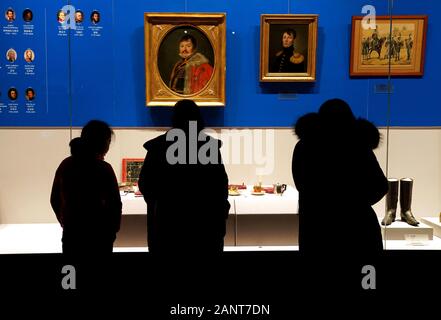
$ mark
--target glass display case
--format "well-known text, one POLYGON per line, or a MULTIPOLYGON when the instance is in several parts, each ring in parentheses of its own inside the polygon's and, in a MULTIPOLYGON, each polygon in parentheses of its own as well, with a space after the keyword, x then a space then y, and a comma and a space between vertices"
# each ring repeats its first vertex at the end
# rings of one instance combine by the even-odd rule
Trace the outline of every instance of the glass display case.
MULTIPOLYGON (((298 251, 298 193, 293 180, 291 163, 293 150, 298 140, 293 133, 293 125, 301 115, 317 111, 322 103, 331 98, 340 98, 348 102, 355 116, 367 119, 379 128, 381 135, 380 145, 374 151, 381 168, 389 181, 389 193, 373 206, 381 229, 384 250, 441 250, 441 212, 440 135, 441 112, 435 98, 440 77, 436 54, 439 45, 434 36, 441 19, 434 13, 441 5, 434 0, 417 3, 403 0, 373 1, 368 6, 362 1, 257 1, 252 5, 234 1, 167 0, 142 2, 138 1, 42 1, 38 3, 10 0, 1 4, 5 16, 0 21, 0 49, 3 53, 0 65, 0 142, 3 152, 0 169, 0 253, 61 252, 61 231, 49 203, 50 191, 56 168, 69 153, 69 141, 80 134, 81 127, 93 118, 107 121, 115 132, 106 160, 111 164, 121 185, 123 208, 122 224, 115 243, 115 251, 148 251, 146 205, 136 186, 137 167, 126 167, 129 159, 142 163, 146 153, 143 143, 162 134, 171 126, 172 104, 148 105, 146 82, 159 81, 169 100, 185 98, 207 99, 214 81, 222 103, 201 103, 201 112, 211 132, 223 142, 222 154, 230 185, 230 207, 224 251, 248 251, 253 250, 298 251), (167 81, 180 58, 179 43, 164 51, 161 40, 179 39, 174 33, 195 34, 201 42, 198 50, 204 54, 215 76, 208 76, 199 92, 186 93, 170 89, 167 81), (262 63, 282 62, 284 29, 297 29, 284 37, 292 37, 297 60, 307 59, 307 73, 314 70, 314 82, 300 72, 267 73, 274 81, 260 81, 260 71, 272 69, 262 63), (145 13, 168 13, 168 31, 155 33, 158 39, 150 39, 145 13), (211 13, 225 17, 225 37, 209 34, 214 27, 204 26, 204 15, 211 13), (261 15, 270 15, 273 19, 265 34, 261 15), (302 15, 314 17, 313 30, 306 26, 302 15), (277 185, 287 184, 286 191, 277 193, 277 185), (193 14, 190 20, 182 20, 182 14, 193 14), (258 185, 265 191, 256 193, 253 187, 258 185)), ((84 192, 96 192, 93 181, 84 181, 84 192)), ((161 101, 159 90, 154 96, 161 101)))

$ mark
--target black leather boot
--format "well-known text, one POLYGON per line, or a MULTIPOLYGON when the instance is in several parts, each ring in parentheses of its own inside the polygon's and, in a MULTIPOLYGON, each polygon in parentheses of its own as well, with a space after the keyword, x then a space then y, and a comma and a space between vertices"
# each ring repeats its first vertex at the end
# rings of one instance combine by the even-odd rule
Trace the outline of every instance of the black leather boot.
POLYGON ((386 213, 381 223, 383 225, 389 225, 393 222, 395 221, 396 215, 397 206, 398 198, 398 179, 394 179, 390 178, 392 179, 388 179, 388 184, 389 188, 388 192, 386 196, 386 213))
POLYGON ((406 222, 410 225, 414 226, 418 226, 419 222, 416 220, 411 211, 412 190, 413 184, 413 180, 409 178, 405 178, 400 180, 400 202, 401 216, 401 220, 406 222))

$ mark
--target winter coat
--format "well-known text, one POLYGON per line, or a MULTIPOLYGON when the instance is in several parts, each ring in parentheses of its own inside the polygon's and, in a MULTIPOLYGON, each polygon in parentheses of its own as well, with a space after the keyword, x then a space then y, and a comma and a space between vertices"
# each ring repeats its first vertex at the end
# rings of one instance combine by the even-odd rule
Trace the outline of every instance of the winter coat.
POLYGON ((380 134, 376 127, 366 120, 359 119, 345 127, 337 125, 333 126, 324 125, 318 113, 311 113, 300 118, 295 125, 295 132, 299 140, 294 150, 292 162, 292 171, 295 184, 299 192, 299 250, 310 254, 349 253, 356 255, 367 255, 378 254, 382 249, 382 236, 377 216, 371 206, 381 200, 388 190, 387 180, 372 150, 377 148, 380 140, 380 134))
POLYGON ((93 248, 99 251, 104 246, 111 249, 112 244, 120 227, 122 207, 116 176, 110 164, 86 153, 84 149, 80 138, 75 138, 71 143, 71 156, 63 160, 56 171, 50 199, 51 205, 60 224, 63 228, 63 244, 68 243, 72 247, 78 246, 79 251, 85 248, 93 248))
POLYGON ((174 141, 166 141, 166 133, 145 143, 144 147, 147 151, 144 163, 140 173, 138 184, 147 204, 148 246, 151 253, 183 253, 194 252, 206 254, 223 252, 225 231, 230 205, 228 201, 228 178, 220 154, 221 142, 209 136, 205 136, 214 148, 208 153, 218 159, 216 163, 203 164, 196 156, 203 151, 204 141, 199 141, 193 153, 188 141, 186 141, 186 154, 184 154, 185 163, 171 163, 167 159, 167 150, 172 147, 174 141))

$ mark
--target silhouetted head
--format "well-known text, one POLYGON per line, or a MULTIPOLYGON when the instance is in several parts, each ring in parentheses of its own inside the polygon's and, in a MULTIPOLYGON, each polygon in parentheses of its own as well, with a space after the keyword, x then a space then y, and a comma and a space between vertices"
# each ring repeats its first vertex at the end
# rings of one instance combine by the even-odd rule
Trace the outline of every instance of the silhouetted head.
POLYGON ((84 126, 82 130, 80 139, 73 139, 70 144, 71 150, 72 155, 82 152, 82 153, 95 156, 101 159, 103 159, 105 155, 108 151, 113 133, 113 131, 108 124, 102 121, 98 120, 91 120, 84 126))
POLYGON ((337 130, 348 128, 353 126, 356 119, 349 105, 344 101, 340 99, 331 99, 322 104, 318 112, 321 120, 321 122, 324 126, 329 128, 331 127, 337 130))
POLYGON ((179 101, 175 104, 172 119, 172 124, 173 128, 178 128, 183 130, 188 131, 190 121, 197 121, 197 126, 198 132, 204 129, 204 122, 199 108, 193 100, 185 99, 179 101))
POLYGON ((294 126, 294 131, 296 135, 297 135, 299 139, 306 139, 314 137, 318 135, 320 131, 320 121, 318 113, 313 112, 315 113, 308 113, 300 117, 299 118, 296 122, 294 126))

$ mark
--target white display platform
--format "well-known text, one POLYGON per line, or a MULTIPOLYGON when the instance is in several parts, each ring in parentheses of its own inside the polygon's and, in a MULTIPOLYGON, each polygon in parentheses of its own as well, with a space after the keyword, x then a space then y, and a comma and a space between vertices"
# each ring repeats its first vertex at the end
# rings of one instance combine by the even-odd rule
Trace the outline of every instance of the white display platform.
MULTIPOLYGON (((298 214, 298 191, 292 186, 288 186, 285 192, 281 195, 276 194, 252 195, 252 186, 247 186, 247 190, 238 190, 242 194, 238 196, 229 196, 230 208, 230 214, 298 214)), ((133 193, 121 194, 121 198, 123 205, 123 215, 146 215, 147 211, 147 206, 142 196, 137 196, 133 193)))
MULTIPOLYGON (((252 195, 253 186, 249 185, 246 189, 239 189, 240 195, 228 197, 230 204, 229 218, 227 222, 227 232, 225 238, 225 247, 261 247, 296 246, 298 242, 298 191, 292 186, 288 186, 283 195, 266 193, 262 195, 252 195)), ((147 206, 142 196, 137 196, 132 192, 121 195, 123 206, 123 215, 120 233, 115 244, 121 247, 139 247, 146 246, 147 232, 145 219, 147 210, 147 206)))
POLYGON ((441 239, 434 236, 433 240, 421 241, 416 241, 390 240, 382 243, 385 250, 441 250, 441 239))
MULTIPOLYGON (((0 225, 0 254, 28 254, 61 253, 62 249, 61 239, 62 235, 62 227, 57 223, 50 223, 46 224, 40 223, 38 224, 6 224, 0 225)), ((145 247, 114 247, 114 252, 147 252, 149 248, 145 247)))
MULTIPOLYGON (((61 238, 62 230, 58 223, 50 224, 6 224, 0 225, 0 254, 20 254, 62 253, 61 242, 61 238)), ((415 241, 393 240, 385 241, 384 246, 385 250, 441 250, 441 239, 433 236, 433 240, 425 241, 415 241)), ((298 250, 298 246, 230 246, 226 245, 224 251, 296 251, 298 250)), ((114 246, 114 252, 148 252, 148 247, 144 246, 130 247, 118 247, 114 246)))
POLYGON ((147 213, 147 206, 145 201, 143 197, 141 196, 137 196, 136 197, 134 193, 128 193, 124 194, 121 194, 122 208, 123 209, 122 214, 125 215, 146 215, 147 213))
POLYGON ((275 194, 253 195, 251 191, 253 186, 248 186, 246 190, 240 190, 241 194, 240 196, 230 196, 229 198, 230 204, 234 199, 235 213, 239 215, 242 214, 298 214, 298 192, 293 186, 287 186, 286 191, 282 194, 275 194))
MULTIPOLYGON (((224 252, 241 252, 245 251, 249 252, 250 251, 254 252, 265 251, 297 251, 299 250, 298 246, 224 246, 224 252)), ((129 247, 125 248, 121 247, 114 247, 113 252, 148 252, 148 247, 129 247)))
POLYGON ((421 218, 421 221, 429 226, 433 228, 433 232, 435 236, 441 238, 441 223, 439 218, 437 217, 427 217, 425 218, 421 218))
MULTIPOLYGON (((58 223, 51 223, 47 224, 6 224, 0 225, 0 254, 28 254, 61 253, 62 249, 61 243, 62 229, 58 223)), ((223 250, 227 252, 232 251, 294 251, 298 250, 298 246, 225 246, 223 250)), ((130 247, 118 247, 114 246, 113 252, 148 252, 148 246, 130 247)))
MULTIPOLYGON (((252 186, 248 186, 247 190, 241 190, 241 196, 230 196, 229 200, 231 205, 229 218, 227 224, 227 234, 225 238, 225 251, 295 250, 297 242, 298 193, 294 187, 288 186, 283 195, 269 194, 258 196, 251 194, 252 186)), ((58 223, 49 224, 18 224, 0 225, 0 254, 29 253, 60 253, 62 230, 58 223)), ((146 220, 147 206, 142 196, 136 196, 132 192, 121 196, 123 207, 123 214, 120 231, 114 246, 114 252, 147 252, 147 224, 146 220)))
POLYGON ((386 227, 381 224, 381 230, 383 239, 390 240, 425 241, 423 240, 433 240, 433 228, 421 222, 417 227, 409 225, 405 222, 397 220, 390 225, 386 227))
POLYGON ((0 254, 11 254, 56 253, 61 253, 62 251, 61 241, 62 233, 62 227, 57 223, 51 223, 47 224, 6 224, 0 225, 0 254))
MULTIPOLYGON (((123 207, 122 208, 122 214, 125 215, 146 215, 147 213, 147 205, 143 197, 142 196, 138 196, 133 193, 128 193, 124 194, 121 194, 121 199, 123 207)), ((230 201, 230 214, 234 214, 234 205, 233 201, 230 201)))

